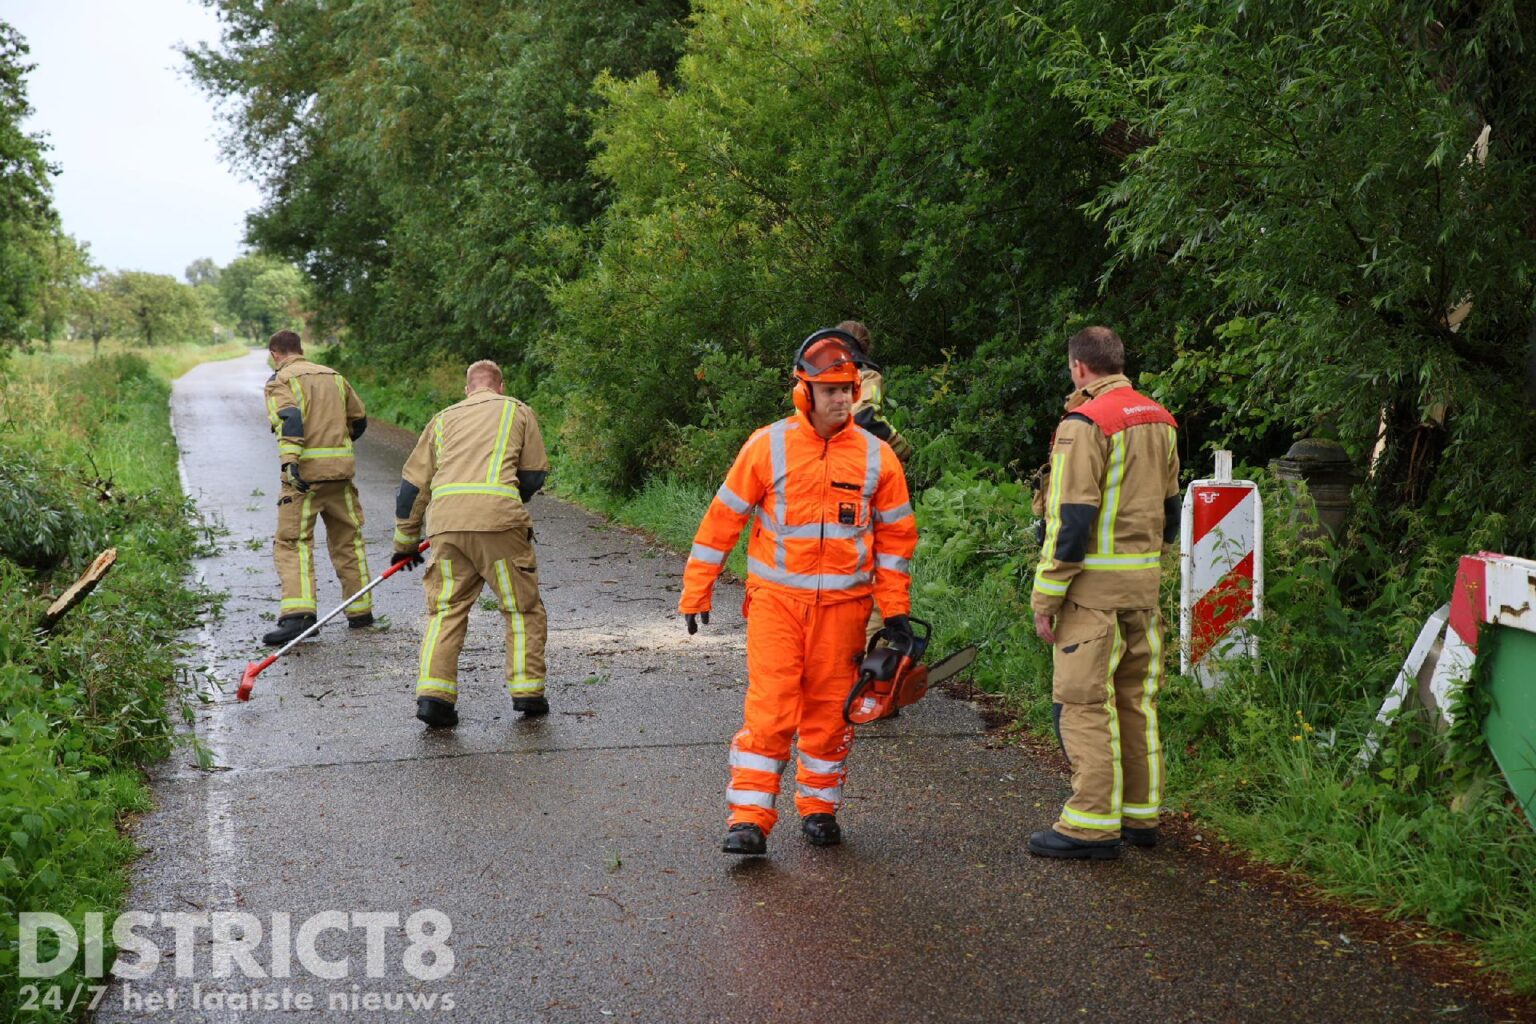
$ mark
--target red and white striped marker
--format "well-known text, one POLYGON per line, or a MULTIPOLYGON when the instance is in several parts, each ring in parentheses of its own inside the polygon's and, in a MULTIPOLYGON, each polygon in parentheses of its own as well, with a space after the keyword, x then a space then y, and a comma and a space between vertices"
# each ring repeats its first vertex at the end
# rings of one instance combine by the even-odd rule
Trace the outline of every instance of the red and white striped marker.
POLYGON ((1181 528, 1181 672, 1195 675, 1206 690, 1219 686, 1223 678, 1217 663, 1235 656, 1257 656, 1257 640, 1243 624, 1262 615, 1263 573, 1263 509, 1256 483, 1231 480, 1231 452, 1217 451, 1215 479, 1193 481, 1185 495, 1181 528))
POLYGON ((1382 734, 1418 686, 1418 699, 1449 726, 1453 721, 1455 692, 1469 681, 1476 660, 1480 625, 1487 624, 1536 633, 1536 562, 1491 552, 1461 557, 1451 600, 1428 618, 1385 700, 1358 757, 1359 767, 1367 766, 1379 748, 1382 734), (1421 676, 1428 674, 1427 684, 1420 684, 1421 676))
POLYGON ((1447 722, 1451 721, 1452 695, 1469 679, 1477 654, 1479 625, 1501 625, 1536 633, 1536 609, 1532 606, 1536 592, 1536 562, 1490 552, 1461 558, 1448 613, 1448 627, 1440 657, 1429 685, 1430 692, 1447 722))

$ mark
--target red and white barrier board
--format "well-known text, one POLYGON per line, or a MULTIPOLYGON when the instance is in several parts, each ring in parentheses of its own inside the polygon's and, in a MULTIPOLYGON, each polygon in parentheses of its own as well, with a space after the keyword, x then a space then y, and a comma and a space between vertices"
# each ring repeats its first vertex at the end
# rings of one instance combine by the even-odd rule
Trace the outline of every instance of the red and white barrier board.
POLYGON ((1461 558, 1450 605, 1444 645, 1429 688, 1447 721, 1451 720, 1451 695, 1468 680, 1477 654, 1479 625, 1484 624, 1509 626, 1527 632, 1536 632, 1536 610, 1533 606, 1532 582, 1534 565, 1530 561, 1489 552, 1461 558))
POLYGON ((1366 767, 1379 749, 1382 735, 1417 687, 1419 702, 1449 725, 1454 719, 1454 695, 1470 679, 1477 656, 1481 625, 1505 627, 1536 634, 1536 562, 1491 552, 1461 557, 1451 600, 1428 618, 1385 700, 1358 757, 1360 767, 1366 767))
POLYGON ((1185 494, 1181 527, 1181 671, 1195 674, 1206 690, 1221 685, 1220 662, 1237 656, 1256 657, 1257 641, 1245 624, 1261 616, 1263 589, 1263 508, 1256 483, 1231 480, 1231 452, 1217 452, 1216 479, 1193 481, 1185 494))

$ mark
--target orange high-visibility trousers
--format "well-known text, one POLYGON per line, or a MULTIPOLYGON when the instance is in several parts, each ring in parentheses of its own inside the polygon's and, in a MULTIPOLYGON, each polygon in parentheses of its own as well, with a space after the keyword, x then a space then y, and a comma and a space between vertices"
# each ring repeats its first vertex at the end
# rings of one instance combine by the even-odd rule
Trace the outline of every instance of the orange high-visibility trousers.
POLYGON ((796 806, 801 816, 838 812, 854 730, 843 718, 843 706, 856 678, 871 606, 870 597, 825 603, 796 600, 767 587, 750 587, 747 602, 747 651, 748 681, 743 726, 729 745, 730 782, 727 794, 731 824, 752 822, 769 834, 776 821, 775 802, 794 739, 798 741, 796 806))

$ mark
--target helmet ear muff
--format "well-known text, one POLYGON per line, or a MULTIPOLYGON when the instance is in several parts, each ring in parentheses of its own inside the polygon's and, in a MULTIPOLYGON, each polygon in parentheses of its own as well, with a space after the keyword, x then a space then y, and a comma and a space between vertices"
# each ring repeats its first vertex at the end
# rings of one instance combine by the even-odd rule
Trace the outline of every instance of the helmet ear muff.
MULTIPOLYGON (((814 408, 814 393, 809 382, 797 377, 792 393, 793 402, 796 409, 800 412, 809 415, 814 408)), ((859 401, 862 387, 862 380, 853 384, 852 401, 855 405, 859 401)))

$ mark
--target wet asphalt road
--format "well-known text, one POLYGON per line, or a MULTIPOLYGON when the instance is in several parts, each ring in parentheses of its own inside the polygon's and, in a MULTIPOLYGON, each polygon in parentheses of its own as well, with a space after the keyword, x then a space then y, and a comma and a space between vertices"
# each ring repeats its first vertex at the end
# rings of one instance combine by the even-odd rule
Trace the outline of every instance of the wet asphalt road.
MULTIPOLYGON (((689 639, 674 611, 683 559, 547 496, 532 503, 549 621, 550 717, 521 721, 501 685, 501 616, 477 607, 462 665, 459 728, 429 733, 412 717, 415 658, 425 614, 419 575, 396 577, 374 593, 390 628, 350 632, 341 619, 261 676, 249 704, 235 702, 232 691, 279 601, 269 550, 278 468, 259 395, 267 371, 258 355, 199 367, 176 383, 173 412, 188 490, 204 513, 229 531, 196 567, 227 599, 222 617, 194 636, 190 659, 222 687, 198 713, 195 728, 215 766, 202 771, 184 748, 157 774, 156 807, 135 829, 143 848, 128 906, 152 914, 187 913, 185 953, 173 959, 172 919, 142 930, 165 954, 149 978, 112 982, 98 1020, 290 1021, 320 1014, 348 1020, 763 1022, 1012 1021, 1420 1021, 1449 1011, 1458 1022, 1491 1019, 1360 942, 1350 945, 1286 901, 1223 876, 1169 845, 1098 864, 1040 861, 1021 852, 1026 832, 1054 820, 1066 783, 1013 748, 987 745, 981 715, 968 702, 933 696, 896 721, 861 730, 848 779, 844 847, 818 851, 801 842, 790 798, 767 859, 740 861, 717 852, 724 822, 725 744, 738 725, 745 669, 739 586, 721 583, 714 625, 689 639), (400 923, 426 909, 450 919, 453 968, 441 978, 421 979, 401 927, 377 926, 378 963, 369 963, 367 918, 344 919, 314 943, 334 970, 273 949, 274 914, 288 914, 292 933, 321 912, 394 914, 400 923), (216 965, 204 914, 252 914, 264 933, 248 967, 216 965), (393 1009, 411 996, 432 1009, 393 1009)), ((387 564, 397 472, 415 438, 374 425, 358 447, 371 568, 387 564)), ((321 555, 320 603, 326 611, 343 596, 321 555)))

